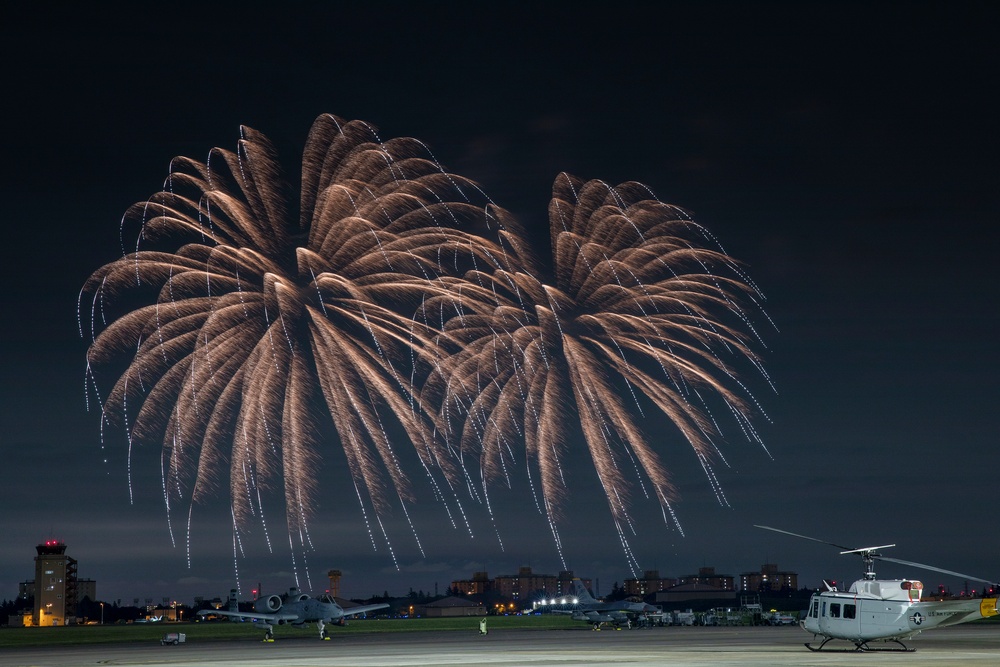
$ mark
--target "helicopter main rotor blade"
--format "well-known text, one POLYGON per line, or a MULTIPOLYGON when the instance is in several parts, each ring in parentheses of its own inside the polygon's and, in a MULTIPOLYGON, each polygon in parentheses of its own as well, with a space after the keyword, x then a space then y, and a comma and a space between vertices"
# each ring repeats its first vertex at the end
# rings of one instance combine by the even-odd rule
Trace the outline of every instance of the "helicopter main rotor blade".
POLYGON ((856 553, 860 554, 864 556, 869 554, 875 557, 879 557, 879 554, 875 553, 877 550, 897 546, 894 544, 887 544, 878 546, 857 548, 841 552, 841 555, 856 553))
POLYGON ((877 559, 936 572, 992 585, 1000 585, 996 582, 989 580, 976 577, 953 571, 910 561, 898 559, 890 557, 879 556, 875 556, 877 559))
POLYGON ((755 527, 796 537, 836 547, 843 550, 854 551, 854 549, 840 545, 815 538, 767 526, 754 524, 755 527))

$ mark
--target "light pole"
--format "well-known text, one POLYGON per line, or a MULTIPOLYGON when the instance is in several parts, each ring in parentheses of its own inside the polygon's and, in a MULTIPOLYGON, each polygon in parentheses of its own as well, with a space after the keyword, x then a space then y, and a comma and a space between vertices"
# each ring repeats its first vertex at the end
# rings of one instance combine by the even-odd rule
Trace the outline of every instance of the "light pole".
POLYGON ((100 602, 101 612, 101 625, 105 624, 104 623, 104 602, 100 602))

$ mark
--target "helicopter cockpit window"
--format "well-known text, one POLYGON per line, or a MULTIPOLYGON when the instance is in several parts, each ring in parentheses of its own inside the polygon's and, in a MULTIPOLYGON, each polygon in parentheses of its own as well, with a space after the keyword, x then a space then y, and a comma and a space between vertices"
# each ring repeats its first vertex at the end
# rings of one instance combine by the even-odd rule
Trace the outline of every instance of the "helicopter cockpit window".
POLYGON ((840 603, 831 603, 830 608, 830 617, 835 618, 840 618, 841 607, 840 603))
POLYGON ((843 610, 843 618, 848 619, 852 619, 856 618, 856 605, 852 604, 845 604, 843 610))
POLYGON ((811 610, 810 616, 814 618, 818 618, 819 602, 818 600, 814 600, 811 610))
POLYGON ((827 603, 824 601, 822 601, 821 615, 825 617, 827 614, 827 603))

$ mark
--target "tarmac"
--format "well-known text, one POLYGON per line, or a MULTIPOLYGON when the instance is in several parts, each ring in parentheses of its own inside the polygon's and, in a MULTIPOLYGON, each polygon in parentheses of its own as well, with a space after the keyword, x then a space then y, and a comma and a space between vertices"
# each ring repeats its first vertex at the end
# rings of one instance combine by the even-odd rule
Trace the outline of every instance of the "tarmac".
MULTIPOLYGON (((473 618, 468 633, 448 631, 333 636, 329 642, 297 632, 277 632, 274 644, 247 640, 189 642, 176 646, 161 646, 157 643, 8 649, 0 650, 0 664, 16 667, 78 667, 90 664, 123 667, 180 666, 310 667, 315 666, 372 667, 482 667, 490 665, 536 667, 571 667, 591 665, 635 666, 780 665, 812 666, 851 665, 961 665, 965 667, 1000 666, 1000 624, 967 625, 925 632, 906 643, 916 652, 811 652, 803 645, 813 637, 797 627, 671 627, 595 632, 588 630, 502 630, 480 636, 473 618)), ((831 642, 830 647, 853 649, 850 643, 831 642)))

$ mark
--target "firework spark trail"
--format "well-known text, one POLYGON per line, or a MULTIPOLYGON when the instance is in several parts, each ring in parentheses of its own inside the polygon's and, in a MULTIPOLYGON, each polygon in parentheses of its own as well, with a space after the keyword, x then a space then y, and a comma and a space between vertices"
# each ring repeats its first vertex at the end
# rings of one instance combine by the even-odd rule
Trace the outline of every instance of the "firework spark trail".
POLYGON ((440 367, 447 372, 430 380, 425 388, 430 402, 440 405, 438 432, 460 438, 462 449, 480 446, 484 485, 505 469, 499 455, 501 442, 524 436, 529 467, 538 471, 543 511, 561 554, 558 525, 567 488, 561 458, 569 455, 564 435, 575 414, 631 568, 638 565, 624 532, 636 530, 629 511, 632 481, 627 480, 619 463, 629 461, 640 490, 647 498, 646 483, 651 485, 665 522, 680 527, 671 503, 677 495, 660 460, 660 448, 649 441, 618 396, 626 388, 641 418, 640 396, 673 422, 694 453, 720 503, 727 504, 710 460, 721 455, 711 436, 719 429, 705 393, 717 395, 751 440, 760 440, 749 424, 750 403, 735 391, 750 394, 716 350, 748 360, 759 370, 760 362, 745 341, 750 319, 738 300, 754 292, 735 263, 721 251, 700 246, 683 236, 686 229, 701 230, 682 209, 657 201, 647 187, 631 182, 614 188, 600 181, 585 182, 564 174, 556 180, 549 211, 553 259, 553 283, 545 283, 536 264, 526 258, 513 273, 501 270, 476 278, 494 292, 497 306, 491 315, 473 316, 447 330, 461 341, 461 350, 440 367), (569 394, 556 399, 546 388, 568 387, 569 394), (736 316, 737 326, 726 323, 726 313, 736 316))
POLYGON ((265 136, 244 126, 235 152, 214 147, 204 163, 181 157, 172 160, 163 191, 128 209, 121 226, 122 248, 127 247, 125 226, 139 224, 134 249, 96 272, 81 290, 80 304, 91 297, 91 343, 87 357, 87 384, 100 388, 104 366, 131 355, 131 362, 102 401, 102 423, 124 428, 129 446, 130 494, 132 449, 137 442, 160 442, 163 448, 162 481, 166 507, 175 499, 203 500, 224 482, 227 459, 235 529, 239 530, 252 516, 264 520, 260 491, 275 479, 282 479, 289 545, 297 551, 311 543, 307 522, 316 500, 320 424, 308 405, 317 397, 326 402, 364 509, 366 495, 388 544, 381 514, 387 511, 383 489, 391 484, 404 504, 411 498, 408 481, 389 440, 385 415, 406 433, 429 477, 441 476, 451 490, 461 477, 450 450, 433 436, 431 415, 412 385, 439 354, 438 330, 412 318, 421 301, 437 300, 460 312, 476 312, 475 289, 459 294, 455 286, 465 271, 490 272, 506 259, 504 215, 473 182, 445 171, 418 141, 403 138, 383 142, 369 124, 324 115, 314 123, 304 149, 298 222, 293 221, 274 151, 265 136), (109 318, 104 313, 130 291, 144 297, 152 290, 154 303, 109 318), (481 223, 498 234, 496 243, 465 230, 481 223))

